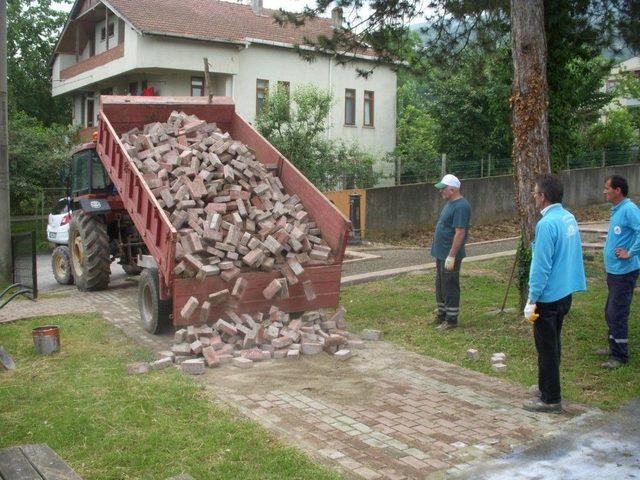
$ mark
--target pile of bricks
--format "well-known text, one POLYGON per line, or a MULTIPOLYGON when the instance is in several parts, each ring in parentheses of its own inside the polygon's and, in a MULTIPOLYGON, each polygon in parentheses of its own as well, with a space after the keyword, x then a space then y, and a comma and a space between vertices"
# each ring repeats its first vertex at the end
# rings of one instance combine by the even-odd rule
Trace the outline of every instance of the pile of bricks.
MULTIPOLYGON (((147 124, 141 133, 137 128, 122 135, 120 140, 179 234, 174 275, 202 280, 218 274, 226 283, 238 279, 242 270, 280 271, 284 277, 271 283, 265 295, 269 298, 287 296, 287 285, 296 284, 306 265, 328 264, 333 262, 331 249, 321 237, 320 231, 304 208, 298 196, 286 194, 279 178, 258 161, 250 148, 221 131, 216 125, 175 110, 166 123, 147 124)), ((307 298, 315 298, 311 283, 303 284, 307 298)))
POLYGON ((302 355, 315 355, 324 351, 340 360, 350 358, 352 349, 364 348, 364 342, 352 336, 346 329, 345 316, 346 310, 341 306, 330 317, 323 311, 310 311, 295 317, 283 312, 276 307, 272 307, 268 313, 249 314, 238 314, 233 310, 227 310, 223 318, 211 325, 191 326, 176 331, 173 345, 170 351, 159 352, 158 362, 180 364, 184 372, 194 374, 203 373, 205 366, 215 367, 225 363, 232 363, 241 368, 251 367, 256 362, 272 359, 297 359, 302 355))

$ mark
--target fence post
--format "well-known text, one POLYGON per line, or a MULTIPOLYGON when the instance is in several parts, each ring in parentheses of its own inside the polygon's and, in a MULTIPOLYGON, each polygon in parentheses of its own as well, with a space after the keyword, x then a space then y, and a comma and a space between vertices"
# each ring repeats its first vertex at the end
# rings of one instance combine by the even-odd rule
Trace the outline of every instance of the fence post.
POLYGON ((441 176, 443 176, 446 174, 447 166, 447 154, 445 153, 444 152, 441 156, 441 176))
POLYGON ((491 173, 492 157, 490 153, 488 156, 488 175, 486 176, 490 177, 491 175, 491 173))
POLYGON ((483 178, 484 176, 484 160, 482 156, 481 158, 481 163, 480 168, 481 166, 480 173, 480 178, 483 178))
POLYGON ((602 162, 601 166, 604 167, 606 166, 606 150, 603 149, 602 152, 602 162))

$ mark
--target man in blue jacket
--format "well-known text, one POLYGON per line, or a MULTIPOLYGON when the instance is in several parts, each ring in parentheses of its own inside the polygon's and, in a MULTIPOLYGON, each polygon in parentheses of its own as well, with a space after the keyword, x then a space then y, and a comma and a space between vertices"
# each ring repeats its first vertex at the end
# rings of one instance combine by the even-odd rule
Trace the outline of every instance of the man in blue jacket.
POLYGON ((614 175, 606 180, 603 193, 607 201, 613 204, 611 211, 610 223, 604 250, 604 261, 607 274, 608 297, 605 308, 605 317, 608 325, 609 343, 609 348, 596 353, 610 356, 608 360, 601 365, 609 370, 617 368, 628 362, 628 319, 634 290, 640 270, 640 210, 628 197, 628 183, 622 176, 614 175))
POLYGON ((523 408, 529 411, 558 413, 562 411, 560 382, 561 332, 564 318, 571 308, 572 296, 574 292, 587 290, 583 261, 581 240, 578 225, 573 215, 562 207, 563 187, 559 180, 552 175, 546 174, 537 178, 533 194, 536 207, 543 214, 535 229, 535 240, 532 246, 532 258, 530 270, 528 300, 524 310, 524 317, 533 323, 534 336, 538 357, 538 384, 540 395, 536 400, 524 403, 523 408))

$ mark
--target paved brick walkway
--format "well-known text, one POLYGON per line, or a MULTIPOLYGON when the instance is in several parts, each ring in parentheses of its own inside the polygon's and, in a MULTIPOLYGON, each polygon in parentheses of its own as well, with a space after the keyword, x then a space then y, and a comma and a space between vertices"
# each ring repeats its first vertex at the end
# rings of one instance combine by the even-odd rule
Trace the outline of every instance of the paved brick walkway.
MULTIPOLYGON (((586 410, 578 405, 568 405, 567 412, 561 415, 528 414, 519 407, 527 397, 526 388, 452 365, 405 351, 386 342, 370 342, 355 357, 345 362, 340 362, 325 354, 296 361, 277 360, 256 364, 253 369, 241 370, 228 364, 195 378, 205 384, 212 397, 234 407, 299 448, 348 477, 371 479, 439 479, 511 452, 514 448, 558 431, 565 425, 580 419, 586 410)), ((139 324, 135 283, 130 280, 116 282, 108 291, 70 295, 69 299, 48 299, 51 314, 58 312, 51 304, 90 305, 110 322, 154 349, 164 349, 172 343, 172 335, 154 336, 144 333, 139 324)))

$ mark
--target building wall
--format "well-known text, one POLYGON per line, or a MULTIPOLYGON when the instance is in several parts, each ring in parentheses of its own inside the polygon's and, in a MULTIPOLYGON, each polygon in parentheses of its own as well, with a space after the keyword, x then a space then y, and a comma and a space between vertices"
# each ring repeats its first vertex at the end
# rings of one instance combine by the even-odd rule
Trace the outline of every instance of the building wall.
POLYGON ((357 76, 357 68, 369 68, 371 64, 360 61, 339 66, 327 56, 318 56, 314 62, 307 62, 290 49, 252 44, 249 48, 240 51, 240 69, 234 89, 234 97, 239 113, 250 122, 255 122, 256 114, 256 83, 258 79, 268 80, 270 88, 274 88, 278 81, 290 82, 291 91, 304 84, 313 84, 332 92, 334 101, 330 117, 329 137, 357 143, 377 158, 376 169, 390 176, 383 184, 393 183, 393 165, 382 161, 385 154, 392 151, 395 147, 396 74, 389 67, 379 66, 367 80, 357 76), (345 90, 348 88, 356 90, 356 124, 352 126, 344 126, 345 101, 345 90), (364 90, 374 91, 374 127, 363 127, 364 90))

